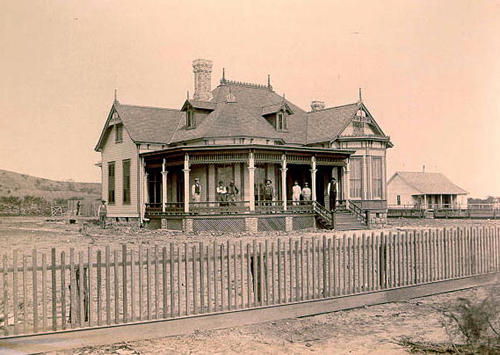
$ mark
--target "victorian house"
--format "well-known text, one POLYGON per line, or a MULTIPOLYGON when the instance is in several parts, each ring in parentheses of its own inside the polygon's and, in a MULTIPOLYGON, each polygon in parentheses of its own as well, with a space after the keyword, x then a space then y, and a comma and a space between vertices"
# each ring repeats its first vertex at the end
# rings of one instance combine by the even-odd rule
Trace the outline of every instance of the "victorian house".
POLYGON ((226 79, 224 72, 218 86, 212 90, 211 85, 212 61, 200 59, 193 61, 195 94, 176 109, 126 105, 114 100, 95 150, 101 152, 102 198, 108 202, 108 217, 120 219, 137 219, 152 226, 189 231, 216 230, 232 231, 247 230, 288 230, 315 227, 342 228, 358 228, 385 223, 387 209, 386 198, 386 150, 393 146, 363 102, 360 94, 357 102, 327 109, 322 101, 312 101, 310 111, 305 111, 274 91, 269 79, 266 85, 239 82, 226 79), (338 207, 335 213, 330 213, 327 186, 333 176, 338 180, 338 207), (311 197, 292 202, 292 187, 296 181, 302 188, 307 184, 311 190, 311 197), (232 188, 232 199, 221 199, 217 189, 218 185, 232 188), (272 198, 265 197, 265 189, 272 192, 272 198))

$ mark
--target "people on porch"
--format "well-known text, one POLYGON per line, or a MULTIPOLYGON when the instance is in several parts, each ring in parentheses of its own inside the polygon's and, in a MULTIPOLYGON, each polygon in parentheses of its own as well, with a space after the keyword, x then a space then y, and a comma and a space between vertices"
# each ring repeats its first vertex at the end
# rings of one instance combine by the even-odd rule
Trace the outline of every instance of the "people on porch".
POLYGON ((193 202, 200 202, 201 200, 201 187, 199 178, 195 178, 194 183, 192 186, 191 192, 192 194, 192 198, 193 202))
POLYGON ((329 183, 327 188, 329 197, 330 210, 333 211, 337 210, 336 209, 337 188, 337 182, 335 178, 333 176, 331 180, 329 183))
POLYGON ((300 200, 302 190, 300 186, 296 180, 292 188, 292 204, 294 205, 298 205, 300 200))
POLYGON ((235 205, 236 197, 236 196, 239 192, 238 188, 235 186, 233 181, 231 181, 227 187, 227 200, 231 205, 235 205))
POLYGON ((302 190, 302 199, 305 201, 309 201, 311 200, 311 196, 312 194, 311 190, 308 185, 308 182, 305 182, 304 184, 304 188, 302 190))
POLYGON ((274 194, 274 190, 272 185, 272 181, 268 179, 265 182, 263 198, 265 202, 265 204, 271 205, 272 203, 266 201, 272 201, 273 199, 274 194))

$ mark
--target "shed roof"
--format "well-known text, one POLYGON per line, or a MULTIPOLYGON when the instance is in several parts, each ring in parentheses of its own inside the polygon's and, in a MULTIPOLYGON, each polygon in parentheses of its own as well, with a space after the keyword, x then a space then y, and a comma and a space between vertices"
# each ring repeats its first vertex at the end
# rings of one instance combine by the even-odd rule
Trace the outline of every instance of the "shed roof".
POLYGON ((447 177, 440 173, 422 172, 396 172, 394 176, 389 180, 391 180, 398 175, 408 184, 419 191, 422 194, 467 194, 467 192, 450 181, 447 177))

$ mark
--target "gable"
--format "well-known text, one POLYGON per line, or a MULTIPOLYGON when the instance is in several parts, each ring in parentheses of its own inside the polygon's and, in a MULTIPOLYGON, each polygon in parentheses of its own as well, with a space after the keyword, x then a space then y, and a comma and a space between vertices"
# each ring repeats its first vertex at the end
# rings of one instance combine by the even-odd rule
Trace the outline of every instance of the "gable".
POLYGON ((345 137, 352 136, 359 137, 370 136, 385 137, 385 135, 363 103, 358 103, 357 109, 355 113, 351 118, 349 122, 341 132, 339 136, 345 137))

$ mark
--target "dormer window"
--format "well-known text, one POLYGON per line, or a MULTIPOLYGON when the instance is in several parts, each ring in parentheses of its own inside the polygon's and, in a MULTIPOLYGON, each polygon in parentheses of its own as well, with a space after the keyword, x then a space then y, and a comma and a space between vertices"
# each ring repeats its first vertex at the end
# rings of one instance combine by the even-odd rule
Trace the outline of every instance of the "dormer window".
POLYGON ((116 125, 115 126, 115 143, 121 143, 123 140, 123 126, 122 124, 118 124, 116 125))
POLYGON ((286 115, 282 112, 278 112, 276 115, 276 129, 279 131, 283 131, 287 130, 287 124, 286 115))
POLYGON ((186 113, 186 128, 194 128, 195 126, 194 115, 194 111, 192 110, 188 110, 186 113))

